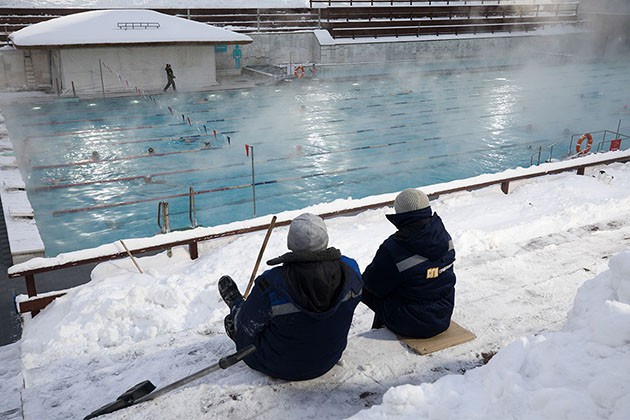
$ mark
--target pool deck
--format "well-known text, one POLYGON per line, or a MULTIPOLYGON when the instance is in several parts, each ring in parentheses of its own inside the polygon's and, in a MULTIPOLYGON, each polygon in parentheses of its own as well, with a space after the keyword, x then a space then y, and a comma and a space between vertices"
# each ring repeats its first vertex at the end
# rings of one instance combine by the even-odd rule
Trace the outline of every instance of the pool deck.
POLYGON ((34 211, 28 199, 24 182, 19 170, 14 150, 7 131, 5 121, 0 108, 0 199, 4 216, 4 221, 6 228, 8 245, 13 263, 18 263, 35 257, 44 255, 44 245, 34 219, 34 211))

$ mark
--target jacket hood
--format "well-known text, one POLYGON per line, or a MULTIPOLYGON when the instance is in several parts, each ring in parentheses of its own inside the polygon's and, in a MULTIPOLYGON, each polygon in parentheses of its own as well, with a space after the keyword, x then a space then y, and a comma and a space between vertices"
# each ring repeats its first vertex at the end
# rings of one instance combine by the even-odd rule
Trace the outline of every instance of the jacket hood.
POLYGON ((440 259, 449 250, 451 238, 445 228, 441 219, 436 213, 428 218, 418 217, 414 219, 405 219, 398 231, 391 236, 401 244, 401 245, 411 252, 416 253, 432 260, 440 259))
POLYGON ((432 214, 431 206, 426 208, 413 211, 409 212, 393 214, 387 214, 386 218, 399 229, 406 225, 410 223, 416 222, 421 219, 427 219, 431 218, 432 214))
POLYGON ((314 318, 326 318, 332 315, 345 297, 345 291, 351 275, 349 267, 341 262, 341 252, 335 248, 329 248, 325 250, 314 252, 310 251, 290 252, 267 262, 272 265, 282 263, 281 270, 286 281, 281 281, 276 283, 277 288, 284 294, 286 294, 293 303, 314 318))

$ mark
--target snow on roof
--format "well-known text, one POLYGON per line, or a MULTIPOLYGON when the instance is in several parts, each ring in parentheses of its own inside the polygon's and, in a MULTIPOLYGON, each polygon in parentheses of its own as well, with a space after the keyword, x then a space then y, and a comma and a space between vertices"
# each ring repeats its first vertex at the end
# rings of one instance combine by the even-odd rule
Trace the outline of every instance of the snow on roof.
POLYGON ((84 12, 56 18, 27 27, 11 34, 10 39, 16 47, 97 45, 110 44, 184 43, 209 43, 213 44, 224 43, 246 44, 253 42, 250 37, 227 30, 198 22, 164 14, 149 10, 100 10, 84 12))

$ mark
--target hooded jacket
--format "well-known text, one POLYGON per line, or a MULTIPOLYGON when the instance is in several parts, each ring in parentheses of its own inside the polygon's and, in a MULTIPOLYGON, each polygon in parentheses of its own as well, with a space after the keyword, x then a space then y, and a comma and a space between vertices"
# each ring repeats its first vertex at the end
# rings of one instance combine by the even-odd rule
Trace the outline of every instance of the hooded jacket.
POLYGON ((320 376, 329 371, 340 358, 347 344, 347 337, 355 309, 359 302, 362 288, 361 274, 356 261, 344 256, 335 247, 317 252, 290 252, 267 263, 271 265, 282 264, 265 272, 258 277, 247 300, 233 310, 235 326, 235 341, 238 350, 254 343, 256 351, 244 359, 250 367, 273 377, 288 380, 306 380, 320 376))
POLYGON ((456 277, 453 268, 455 253, 451 238, 438 215, 432 214, 431 207, 405 213, 387 215, 388 219, 397 227, 398 231, 385 240, 378 249, 372 262, 363 273, 365 291, 379 299, 378 307, 375 311, 389 329, 402 336, 420 338, 428 338, 448 329, 454 305, 456 277))

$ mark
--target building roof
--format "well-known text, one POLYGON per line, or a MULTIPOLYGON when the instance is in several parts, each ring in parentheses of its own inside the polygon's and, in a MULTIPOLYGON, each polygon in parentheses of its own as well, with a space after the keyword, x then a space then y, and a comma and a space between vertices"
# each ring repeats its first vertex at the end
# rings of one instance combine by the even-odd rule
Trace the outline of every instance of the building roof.
POLYGON ((115 10, 99 10, 84 12, 56 18, 29 26, 11 34, 10 39, 16 47, 86 46, 91 45, 173 44, 177 43, 244 44, 251 43, 252 39, 245 35, 191 20, 167 15, 153 11, 136 9, 132 10, 119 9, 115 10))

